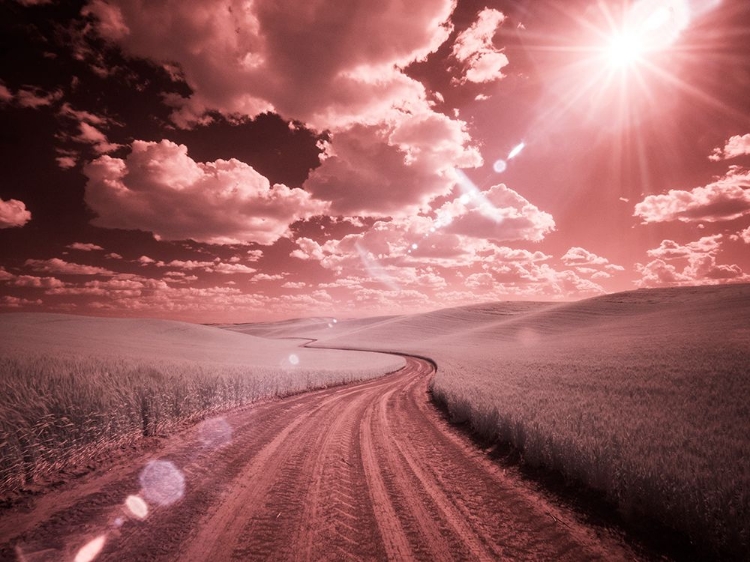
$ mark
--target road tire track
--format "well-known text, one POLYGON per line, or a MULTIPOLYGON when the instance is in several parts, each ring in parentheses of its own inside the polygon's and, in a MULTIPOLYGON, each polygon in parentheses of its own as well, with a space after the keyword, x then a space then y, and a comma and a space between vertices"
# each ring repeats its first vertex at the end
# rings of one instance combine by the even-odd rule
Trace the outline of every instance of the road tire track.
POLYGON ((429 400, 428 383, 434 369, 427 361, 408 357, 406 367, 397 373, 366 382, 320 390, 260 404, 223 416, 233 431, 231 441, 215 449, 199 445, 199 429, 192 429, 165 441, 159 449, 40 497, 32 508, 0 511, 0 560, 73 560, 78 549, 97 536, 105 536, 105 544, 96 561, 353 560, 633 560, 639 557, 616 537, 596 532, 512 476, 507 475, 446 423, 429 400), (149 459, 171 460, 185 478, 185 496, 171 506, 153 507, 143 521, 129 515, 122 504, 126 496, 139 493, 138 474, 149 459))

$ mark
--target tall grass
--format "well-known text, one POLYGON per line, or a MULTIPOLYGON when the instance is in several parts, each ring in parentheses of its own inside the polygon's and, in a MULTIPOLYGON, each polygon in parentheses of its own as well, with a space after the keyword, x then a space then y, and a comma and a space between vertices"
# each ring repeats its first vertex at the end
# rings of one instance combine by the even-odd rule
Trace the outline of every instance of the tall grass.
POLYGON ((454 421, 467 423, 482 439, 512 444, 529 464, 548 468, 604 493, 628 520, 652 519, 683 533, 715 554, 750 560, 750 285, 636 291, 551 307, 529 305, 525 313, 517 303, 502 303, 454 309, 388 320, 347 334, 342 324, 340 335, 324 344, 409 352, 433 358, 439 367, 431 388, 434 399, 445 404, 454 421))
POLYGON ((93 355, 6 353, 0 360, 0 494, 5 495, 73 467, 85 465, 94 457, 149 436, 166 434, 179 426, 231 408, 242 406, 263 398, 288 395, 312 389, 370 378, 401 367, 398 358, 389 359, 390 364, 360 364, 355 368, 336 367, 331 369, 277 368, 218 363, 93 355))
POLYGON ((716 554, 747 555, 750 536, 750 414, 748 410, 750 352, 730 355, 719 352, 663 363, 646 354, 610 355, 592 353, 588 357, 557 350, 557 357, 529 358, 514 356, 480 365, 475 361, 452 358, 440 362, 440 375, 431 381, 433 399, 445 405, 454 421, 468 423, 473 431, 487 441, 511 444, 531 466, 543 466, 604 493, 627 520, 652 519, 683 533, 716 554), (683 376, 687 367, 694 376, 683 376))

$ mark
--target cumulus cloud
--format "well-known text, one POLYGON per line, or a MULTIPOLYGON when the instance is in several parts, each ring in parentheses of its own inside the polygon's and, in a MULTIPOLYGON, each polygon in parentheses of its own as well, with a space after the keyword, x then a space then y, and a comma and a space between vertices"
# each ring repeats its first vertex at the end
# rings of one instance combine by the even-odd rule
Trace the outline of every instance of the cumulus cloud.
POLYGON ((25 204, 21 201, 15 199, 11 199, 7 201, 0 199, 0 229, 18 227, 22 227, 31 220, 31 213, 26 208, 25 204))
POLYGON ((0 306, 8 308, 20 308, 24 306, 35 305, 41 305, 42 301, 39 299, 33 300, 16 297, 7 295, 0 298, 0 306))
POLYGON ((747 244, 750 244, 750 227, 747 228, 737 233, 738 234, 731 235, 731 239, 735 241, 739 241, 740 240, 747 244))
POLYGON ((88 281, 78 286, 53 287, 45 292, 49 295, 65 295, 86 296, 105 297, 112 299, 138 298, 144 295, 144 291, 154 292, 158 291, 169 290, 167 283, 162 280, 149 279, 141 277, 130 279, 116 278, 103 281, 99 280, 88 281))
POLYGON ((454 43, 452 52, 457 61, 462 64, 462 77, 457 81, 464 82, 484 83, 497 80, 503 77, 502 68, 509 64, 507 56, 493 46, 493 38, 497 30, 505 20, 505 15, 495 9, 485 8, 478 14, 477 19, 469 28, 459 34, 454 43))
POLYGON ((255 249, 253 250, 249 250, 246 252, 248 261, 255 262, 259 260, 263 255, 263 251, 261 250, 255 249))
POLYGON ((470 191, 442 206, 436 211, 439 225, 445 224, 445 231, 453 233, 478 238, 484 238, 499 241, 519 240, 540 241, 547 234, 555 229, 555 222, 551 215, 541 210, 516 192, 503 184, 498 184, 484 191, 470 191))
POLYGON ((658 247, 647 251, 648 256, 663 259, 672 259, 689 258, 699 255, 714 254, 719 251, 723 235, 719 234, 711 236, 703 237, 701 239, 682 245, 672 240, 663 240, 658 247))
POLYGON ((185 79, 194 93, 188 98, 166 94, 165 103, 174 108, 173 121, 183 128, 210 122, 210 110, 232 119, 251 117, 270 110, 320 131, 330 131, 332 140, 325 148, 322 165, 314 171, 304 188, 321 199, 332 201, 333 214, 371 213, 378 217, 413 212, 432 198, 447 193, 454 178, 450 168, 479 166, 482 160, 462 122, 434 112, 423 84, 405 74, 402 68, 434 51, 447 39, 452 29, 448 19, 455 5, 452 0, 415 0, 407 4, 391 2, 387 7, 365 0, 355 0, 342 4, 329 0, 303 6, 289 0, 260 0, 249 3, 189 0, 172 4, 153 2, 137 5, 124 0, 91 1, 83 12, 92 16, 99 33, 132 55, 151 58, 185 79))
POLYGON ((92 266, 68 262, 58 258, 54 258, 46 260, 27 259, 25 265, 34 271, 67 275, 94 275, 111 276, 116 274, 106 269, 96 266, 92 266))
POLYGON ((187 0, 177 3, 151 2, 139 5, 124 0, 92 0, 83 13, 93 16, 97 30, 104 38, 117 43, 129 54, 153 59, 172 68, 176 64, 194 93, 190 99, 195 109, 209 108, 227 115, 254 115, 272 109, 287 117, 302 120, 321 129, 337 127, 362 115, 379 113, 383 106, 390 107, 411 96, 409 90, 419 90, 419 85, 397 69, 413 61, 422 59, 446 40, 452 28, 446 23, 453 8, 452 0, 416 0, 406 5, 393 3, 387 7, 365 0, 355 0, 344 6, 331 0, 302 6, 291 0, 258 0, 249 4, 223 0, 187 0))
POLYGON ((333 142, 326 145, 321 165, 312 172, 303 186, 317 197, 331 202, 331 212, 335 215, 407 216, 427 208, 429 202, 436 197, 448 194, 457 180, 455 167, 472 167, 481 164, 481 157, 475 148, 468 147, 470 138, 462 123, 434 113, 426 111, 403 117, 390 126, 355 126, 333 135, 333 142))
MULTIPOLYGON (((232 274, 253 274, 258 270, 231 260, 228 262, 223 262, 218 258, 212 261, 186 260, 172 260, 166 263, 161 261, 157 262, 143 255, 140 261, 145 264, 149 264, 153 263, 158 267, 176 268, 185 271, 191 271, 198 270, 206 272, 213 272, 227 275, 232 274), (143 261, 144 258, 149 261, 143 261)), ((171 272, 166 275, 178 275, 184 277, 185 273, 171 272)))
POLYGON ((733 166, 726 175, 703 187, 697 187, 689 191, 679 190, 671 190, 666 194, 648 196, 635 206, 634 216, 640 217, 644 223, 675 221, 688 222, 713 222, 733 220, 750 214, 750 171, 733 166))
POLYGON ((12 284, 19 287, 48 288, 64 287, 64 283, 60 280, 54 277, 41 277, 25 275, 14 277, 12 284))
POLYGON ((76 242, 65 247, 76 250, 85 251, 97 251, 104 250, 104 248, 95 244, 91 243, 83 243, 76 242))
POLYGON ((715 148, 709 158, 710 160, 715 161, 725 160, 741 156, 750 154, 750 133, 743 135, 736 135, 729 138, 726 142, 723 148, 719 147, 715 148))
MULTIPOLYGON (((363 289, 382 291, 392 295, 402 291, 414 290, 442 299, 437 292, 447 290, 455 283, 446 276, 467 275, 473 288, 484 287, 492 291, 486 294, 487 298, 501 298, 505 296, 570 296, 584 294, 598 294, 604 291, 598 284, 582 278, 574 271, 559 271, 544 263, 552 257, 542 252, 509 248, 483 237, 474 237, 453 233, 445 225, 435 228, 437 221, 421 215, 410 218, 376 222, 367 231, 348 235, 338 240, 328 240, 321 243, 308 238, 297 240, 298 247, 292 255, 299 258, 318 261, 322 267, 331 271, 340 279, 356 280, 346 288, 356 294, 363 289), (480 273, 488 273, 493 278, 490 284, 487 276, 480 273)), ((470 289, 466 291, 452 291, 449 302, 453 303, 468 302, 474 299, 470 289)))
POLYGON ((596 265, 605 265, 609 263, 607 259, 599 256, 580 247, 571 247, 562 257, 561 259, 564 264, 571 266, 596 265))
POLYGON ((290 223, 324 213, 328 207, 326 203, 314 200, 307 192, 278 184, 271 186, 268 180, 248 165, 235 159, 204 163, 196 162, 189 157, 186 146, 163 140, 159 142, 134 141, 129 155, 124 159, 102 156, 85 166, 84 173, 87 177, 85 200, 98 216, 92 222, 95 226, 150 231, 159 239, 170 240, 190 239, 213 244, 228 244, 252 242, 271 244, 287 234, 290 223))
POLYGON ((672 240, 663 240, 657 248, 649 250, 647 254, 655 259, 647 264, 636 264, 636 270, 641 274, 641 278, 635 282, 638 287, 648 287, 664 285, 685 285, 712 284, 724 281, 745 281, 750 280, 750 275, 745 274, 737 264, 717 264, 717 256, 720 252, 723 239, 723 234, 717 234, 684 244, 680 244, 672 240))
POLYGON ((252 282, 265 281, 279 281, 285 278, 285 274, 268 274, 260 273, 252 278, 252 282))

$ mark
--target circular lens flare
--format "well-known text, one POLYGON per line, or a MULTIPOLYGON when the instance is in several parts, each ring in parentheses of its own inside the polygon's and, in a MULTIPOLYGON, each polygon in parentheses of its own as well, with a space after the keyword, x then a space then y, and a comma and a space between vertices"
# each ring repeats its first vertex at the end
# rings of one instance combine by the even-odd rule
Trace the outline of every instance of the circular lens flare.
POLYGON ((144 499, 153 504, 164 506, 171 505, 183 497, 185 486, 185 478, 172 462, 168 461, 155 460, 149 462, 141 473, 139 478, 143 491, 144 499))

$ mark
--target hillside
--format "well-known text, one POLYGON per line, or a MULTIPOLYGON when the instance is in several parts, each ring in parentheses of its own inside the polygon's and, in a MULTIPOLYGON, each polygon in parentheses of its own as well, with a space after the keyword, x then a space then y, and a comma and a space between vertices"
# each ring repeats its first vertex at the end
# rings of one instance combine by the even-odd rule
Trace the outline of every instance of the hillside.
POLYGON ((432 385, 433 397, 446 405, 455 421, 465 421, 484 438, 509 442, 522 452, 526 463, 552 468, 605 493, 628 518, 655 518, 718 552, 747 552, 750 541, 750 407, 750 284, 639 290, 561 304, 493 303, 388 319, 365 326, 342 323, 327 333, 315 332, 319 346, 396 350, 431 357, 439 368, 432 385))

